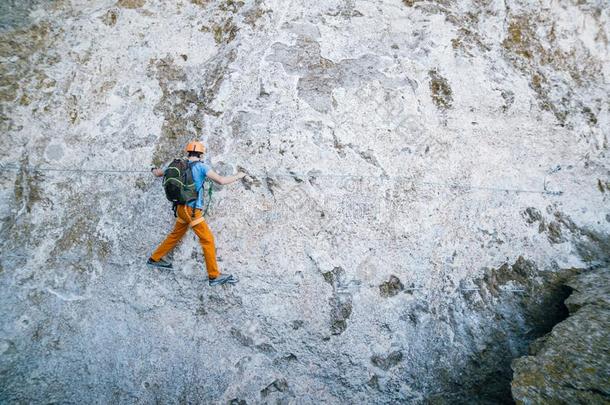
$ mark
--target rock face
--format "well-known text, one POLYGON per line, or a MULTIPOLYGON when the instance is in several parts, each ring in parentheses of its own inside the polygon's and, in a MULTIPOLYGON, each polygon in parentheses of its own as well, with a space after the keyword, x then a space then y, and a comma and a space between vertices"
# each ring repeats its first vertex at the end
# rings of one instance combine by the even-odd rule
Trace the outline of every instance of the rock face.
POLYGON ((551 332, 533 343, 529 355, 513 361, 514 378, 512 384, 512 393, 518 404, 561 403, 603 404, 610 402, 610 269, 604 268, 593 271, 585 272, 571 279, 567 284, 575 290, 566 301, 570 314, 569 318, 555 326, 551 332))
POLYGON ((606 1, 323 0, 26 0, 0 3, 0 403, 50 403, 511 403, 511 360, 526 354, 530 344, 567 316, 565 280, 577 272, 608 263, 610 214, 608 6, 606 1), (159 182, 147 170, 178 155, 190 139, 199 139, 207 146, 206 162, 223 175, 244 169, 253 179, 224 187, 216 186, 207 222, 214 233, 221 271, 237 274, 239 285, 209 288, 199 246, 191 232, 172 253, 174 272, 151 271, 143 263, 175 222, 159 182))

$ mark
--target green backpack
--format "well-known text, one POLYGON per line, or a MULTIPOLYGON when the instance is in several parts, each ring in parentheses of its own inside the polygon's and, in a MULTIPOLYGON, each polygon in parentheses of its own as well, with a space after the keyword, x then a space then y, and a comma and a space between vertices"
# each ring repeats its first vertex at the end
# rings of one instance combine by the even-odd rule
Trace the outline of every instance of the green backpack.
POLYGON ((195 162, 190 162, 186 159, 175 159, 170 164, 165 171, 163 183, 163 186, 167 199, 175 205, 182 204, 186 204, 198 198, 198 191, 195 184, 193 176, 192 167, 195 162))

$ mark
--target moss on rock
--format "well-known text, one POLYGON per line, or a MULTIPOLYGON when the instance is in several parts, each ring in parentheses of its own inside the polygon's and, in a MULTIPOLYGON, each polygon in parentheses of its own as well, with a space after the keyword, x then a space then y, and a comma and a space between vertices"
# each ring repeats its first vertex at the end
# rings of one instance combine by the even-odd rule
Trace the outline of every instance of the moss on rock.
POLYGON ((144 6, 146 2, 146 0, 118 0, 117 2, 117 6, 122 8, 131 9, 135 9, 140 8, 144 6))

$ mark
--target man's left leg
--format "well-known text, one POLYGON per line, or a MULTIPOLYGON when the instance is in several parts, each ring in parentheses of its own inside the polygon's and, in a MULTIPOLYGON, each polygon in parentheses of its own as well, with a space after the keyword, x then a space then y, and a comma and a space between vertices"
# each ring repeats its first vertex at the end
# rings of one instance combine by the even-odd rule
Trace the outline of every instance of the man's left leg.
POLYGON ((166 238, 157 248, 153 253, 150 258, 152 261, 157 262, 161 260, 171 249, 173 249, 184 235, 188 229, 188 224, 183 222, 180 218, 178 218, 172 231, 166 238))

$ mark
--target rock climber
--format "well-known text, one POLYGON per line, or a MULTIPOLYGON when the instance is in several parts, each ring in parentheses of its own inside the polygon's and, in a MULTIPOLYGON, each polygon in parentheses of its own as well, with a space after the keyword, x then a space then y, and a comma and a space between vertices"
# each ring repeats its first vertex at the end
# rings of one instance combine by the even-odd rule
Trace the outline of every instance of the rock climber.
MULTIPOLYGON (((203 216, 202 210, 203 204, 203 187, 206 177, 218 184, 225 185, 234 183, 247 175, 241 171, 231 176, 221 176, 201 161, 205 148, 201 142, 193 141, 187 144, 185 149, 188 161, 188 167, 192 168, 192 178, 197 195, 196 199, 188 203, 175 205, 176 222, 173 230, 151 255, 147 262, 147 266, 168 269, 172 269, 172 264, 162 258, 175 247, 190 226, 198 237, 204 256, 206 268, 209 279, 209 285, 213 286, 227 283, 232 284, 237 283, 237 278, 230 274, 220 273, 216 258, 214 237, 203 216)), ((167 165, 163 168, 151 168, 152 173, 158 177, 164 176, 168 169, 167 165)))

